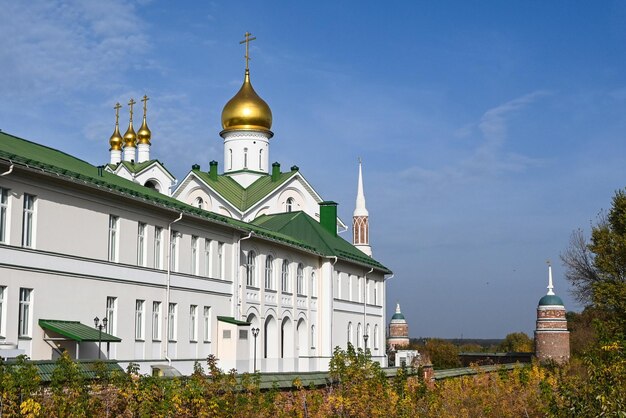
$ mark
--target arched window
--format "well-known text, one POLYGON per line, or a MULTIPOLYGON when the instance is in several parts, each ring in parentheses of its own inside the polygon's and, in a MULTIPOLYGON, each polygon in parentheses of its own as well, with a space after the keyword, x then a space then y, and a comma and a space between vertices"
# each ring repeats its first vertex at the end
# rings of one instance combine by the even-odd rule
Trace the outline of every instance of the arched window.
POLYGON ((269 254, 266 258, 265 263, 265 289, 273 289, 273 264, 274 258, 270 255, 269 254))
POLYGON ((297 294, 302 295, 306 294, 305 293, 304 286, 304 267, 302 263, 299 263, 297 269, 297 294))
POLYGON ((287 199, 286 204, 286 212, 292 212, 293 209, 294 199, 290 197, 290 198, 287 199))
POLYGON ((352 344, 353 343, 352 338, 353 331, 352 327, 352 323, 350 322, 348 323, 347 334, 347 342, 348 344, 352 344))
POLYGON ((233 167, 233 154, 232 149, 229 149, 229 169, 232 169, 233 167))
POLYGON ((248 165, 248 148, 244 148, 244 167, 242 168, 246 169, 248 165))
POLYGON ((317 296, 317 291, 316 276, 314 270, 312 273, 311 271, 310 290, 310 295, 313 297, 317 296))
POLYGON ((365 344, 364 346, 366 350, 368 347, 368 343, 367 345, 368 340, 372 337, 370 334, 370 324, 367 324, 366 327, 366 331, 364 337, 365 344))
POLYGON ((194 205, 198 208, 201 209, 203 209, 204 202, 202 198, 200 197, 199 196, 196 200, 194 205))
POLYGON ((315 347, 316 336, 315 333, 315 325, 311 325, 311 349, 314 349, 315 347))
POLYGON ((246 272, 246 282, 248 286, 255 286, 255 275, 256 259, 256 255, 254 251, 250 250, 247 255, 246 272))
POLYGON ((356 342, 357 348, 361 348, 362 346, 362 328, 361 323, 358 323, 357 328, 357 337, 356 335, 357 340, 356 342))
POLYGON ((262 161, 263 155, 263 151, 262 148, 259 152, 259 170, 262 170, 262 161))
POLYGON ((282 264, 281 275, 281 290, 284 292, 289 292, 289 262, 288 260, 284 260, 282 264))

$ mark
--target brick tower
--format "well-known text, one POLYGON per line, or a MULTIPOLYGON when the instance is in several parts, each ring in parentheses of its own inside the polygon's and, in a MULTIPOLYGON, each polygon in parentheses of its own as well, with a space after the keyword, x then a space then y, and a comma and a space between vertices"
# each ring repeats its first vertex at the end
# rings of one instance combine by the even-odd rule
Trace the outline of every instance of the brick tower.
POLYGON ((569 337, 569 332, 567 329, 566 311, 562 300, 553 292, 552 273, 550 262, 548 265, 549 281, 547 294, 540 299, 537 310, 537 318, 535 334, 535 354, 540 362, 553 361, 559 364, 563 364, 569 361, 570 354, 569 337))
POLYGON ((399 303, 398 302, 395 313, 392 317, 389 327, 388 347, 391 349, 396 350, 401 347, 408 346, 409 342, 409 338, 408 325, 406 320, 404 316, 401 312, 399 303))

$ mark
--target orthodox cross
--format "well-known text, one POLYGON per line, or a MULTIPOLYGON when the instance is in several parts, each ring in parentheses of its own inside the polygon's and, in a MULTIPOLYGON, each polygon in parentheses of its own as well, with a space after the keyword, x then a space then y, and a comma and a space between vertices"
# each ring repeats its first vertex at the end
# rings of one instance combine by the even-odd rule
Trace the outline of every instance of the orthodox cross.
POLYGON ((146 117, 147 105, 147 101, 150 99, 146 96, 148 95, 144 95, 141 101, 143 102, 143 112, 144 118, 146 117))
POLYGON ((133 98, 131 98, 128 104, 130 107, 130 121, 132 124, 133 116, 133 105, 136 104, 136 103, 133 98))
POLYGON ((248 63, 250 59, 249 54, 249 42, 256 40, 256 37, 252 37, 252 34, 248 32, 244 33, 245 39, 242 41, 240 41, 240 44, 246 44, 246 51, 245 55, 246 65, 246 70, 250 69, 248 63))
POLYGON ((118 101, 114 107, 114 108, 116 112, 116 126, 118 126, 119 116, 119 109, 122 107, 118 101))

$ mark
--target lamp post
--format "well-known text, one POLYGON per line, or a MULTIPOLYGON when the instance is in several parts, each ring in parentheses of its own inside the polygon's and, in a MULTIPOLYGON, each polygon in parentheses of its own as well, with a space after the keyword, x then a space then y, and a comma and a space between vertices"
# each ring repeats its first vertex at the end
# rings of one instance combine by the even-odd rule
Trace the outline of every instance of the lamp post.
POLYGON ((257 338, 261 329, 254 327, 251 329, 254 339, 254 372, 256 372, 257 348, 257 338))
POLYGON ((96 316, 94 319, 94 323, 95 327, 99 330, 98 351, 98 359, 102 358, 101 357, 101 349, 102 333, 102 329, 107 327, 108 320, 105 316, 100 323, 100 319, 96 316))

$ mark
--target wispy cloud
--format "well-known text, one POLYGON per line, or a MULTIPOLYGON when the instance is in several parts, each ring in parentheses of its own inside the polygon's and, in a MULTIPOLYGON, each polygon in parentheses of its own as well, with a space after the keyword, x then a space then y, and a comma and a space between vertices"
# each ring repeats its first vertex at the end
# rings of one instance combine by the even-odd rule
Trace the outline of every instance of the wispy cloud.
POLYGON ((29 7, 24 7, 24 3, 0 0, 0 59, 2 63, 0 87, 6 98, 14 99, 29 96, 36 96, 43 100, 50 96, 57 100, 59 95, 74 92, 90 86, 96 89, 106 89, 120 82, 121 73, 132 66, 149 48, 149 43, 142 30, 144 25, 132 2, 114 1, 29 1, 29 7))

